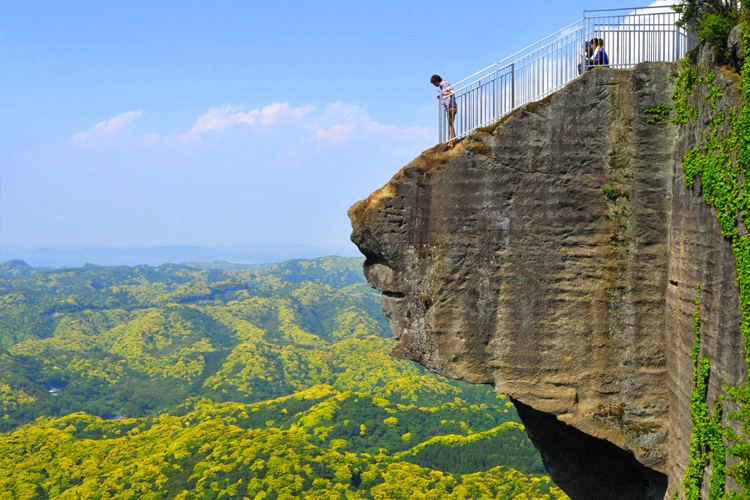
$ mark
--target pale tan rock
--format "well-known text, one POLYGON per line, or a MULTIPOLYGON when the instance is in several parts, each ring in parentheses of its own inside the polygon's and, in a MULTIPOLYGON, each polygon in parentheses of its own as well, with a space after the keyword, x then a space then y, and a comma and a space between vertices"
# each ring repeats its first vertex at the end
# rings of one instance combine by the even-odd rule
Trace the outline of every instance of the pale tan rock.
MULTIPOLYGON (((698 143, 702 128, 649 123, 644 110, 671 103, 678 64, 645 63, 632 70, 599 69, 587 73, 553 96, 516 111, 493 129, 474 133, 452 149, 438 145, 402 169, 385 187, 351 207, 352 239, 367 258, 364 271, 371 285, 384 292, 382 306, 398 341, 392 354, 419 362, 436 373, 474 383, 489 384, 512 397, 554 480, 574 499, 661 499, 680 483, 686 467, 690 429, 689 405, 695 285, 703 285, 704 351, 716 361, 709 398, 712 405, 723 378, 733 383, 744 379, 744 353, 739 332, 739 309, 731 248, 721 235, 715 211, 705 204, 698 189, 686 190, 680 165, 685 153, 698 143), (601 191, 604 187, 615 191, 609 198, 601 191)), ((737 108, 736 77, 720 69, 716 82, 726 91, 721 106, 737 108)), ((704 122, 708 109, 701 103, 700 120, 704 122)), ((704 63, 713 64, 704 50, 704 63)))

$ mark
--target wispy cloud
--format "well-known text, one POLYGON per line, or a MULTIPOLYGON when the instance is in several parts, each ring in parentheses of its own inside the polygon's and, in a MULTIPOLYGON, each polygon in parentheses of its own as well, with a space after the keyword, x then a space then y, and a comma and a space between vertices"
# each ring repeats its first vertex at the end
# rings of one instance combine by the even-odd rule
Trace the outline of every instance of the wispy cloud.
POLYGON ((346 123, 342 124, 337 124, 327 128, 323 127, 317 129, 311 139, 319 141, 328 142, 334 144, 342 143, 346 141, 350 138, 353 131, 355 129, 355 125, 351 123, 346 123))
POLYGON ((289 102, 271 104, 262 108, 244 112, 239 107, 225 106, 209 109, 207 113, 199 117, 189 132, 178 137, 182 141, 194 141, 204 134, 212 131, 230 128, 240 124, 252 126, 257 124, 264 125, 270 125, 286 118, 300 118, 316 110, 315 106, 310 105, 294 108, 290 107, 289 102))
POLYGON ((112 135, 126 128, 131 123, 141 117, 143 110, 136 110, 123 113, 107 120, 104 120, 98 123, 91 129, 73 134, 70 140, 74 147, 79 147, 96 146, 101 144, 102 139, 112 135))
POLYGON ((245 123, 251 125, 255 123, 256 121, 263 125, 273 124, 283 117, 287 116, 295 118, 301 117, 316 110, 315 106, 309 105, 302 107, 290 108, 289 102, 283 103, 276 103, 266 106, 262 110, 256 109, 245 113, 241 112, 231 115, 230 118, 238 123, 245 123))
POLYGON ((310 137, 310 141, 335 145, 344 143, 356 137, 364 137, 383 136, 391 139, 416 140, 421 141, 427 139, 434 134, 430 128, 413 126, 406 128, 382 124, 370 118, 366 111, 355 105, 338 102, 327 106, 325 114, 314 125, 314 134, 310 137))
POLYGON ((138 138, 123 133, 131 123, 142 115, 141 110, 127 112, 96 124, 92 129, 76 133, 69 140, 75 148, 93 148, 98 149, 126 144, 148 149, 163 146, 172 147, 208 145, 202 138, 210 136, 216 140, 222 140, 222 131, 234 128, 250 128, 262 127, 267 130, 264 141, 269 137, 268 133, 279 136, 279 140, 286 144, 281 147, 288 148, 295 144, 302 148, 311 147, 337 148, 348 144, 353 147, 363 142, 392 143, 416 143, 428 145, 435 132, 428 128, 415 126, 404 128, 383 124, 371 118, 366 110, 352 104, 341 102, 331 103, 319 112, 314 105, 292 107, 288 101, 246 111, 240 107, 228 105, 213 107, 197 118, 185 133, 165 134, 154 132, 138 138))
POLYGON ((432 136, 434 132, 430 128, 414 126, 406 128, 401 128, 393 126, 384 125, 376 121, 367 119, 363 122, 365 126, 364 130, 367 135, 378 134, 386 134, 395 138, 406 139, 413 139, 415 140, 427 138, 432 136))
POLYGON ((668 7, 676 4, 678 0, 657 0, 648 6, 653 7, 659 7, 661 6, 668 7))

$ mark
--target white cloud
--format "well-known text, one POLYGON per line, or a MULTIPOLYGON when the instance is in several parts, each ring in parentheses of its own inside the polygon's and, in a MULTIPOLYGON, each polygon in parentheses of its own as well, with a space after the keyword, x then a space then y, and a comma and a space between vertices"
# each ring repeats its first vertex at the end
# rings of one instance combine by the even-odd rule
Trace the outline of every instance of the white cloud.
POLYGON ((401 128, 382 124, 369 118, 366 111, 355 105, 339 102, 327 105, 323 114, 315 114, 316 106, 291 107, 288 102, 272 104, 245 112, 241 108, 228 105, 210 108, 207 112, 198 118, 190 130, 184 134, 166 137, 159 134, 150 134, 143 139, 143 146, 150 147, 159 143, 168 144, 192 143, 197 144, 202 135, 242 125, 255 126, 270 126, 290 119, 305 130, 311 130, 312 134, 308 136, 307 142, 331 145, 340 145, 358 137, 384 136, 393 139, 424 141, 430 139, 434 133, 431 129, 420 127, 401 128))
POLYGON ((179 141, 195 141, 200 135, 211 131, 229 128, 239 124, 253 125, 257 124, 264 125, 273 124, 285 118, 299 118, 314 111, 315 107, 311 105, 295 108, 291 108, 288 102, 271 104, 261 109, 256 109, 246 112, 242 112, 239 107, 233 107, 228 105, 216 108, 210 108, 207 113, 199 117, 189 132, 179 137, 179 141))
POLYGON ((232 111, 235 111, 239 108, 233 108, 229 106, 224 106, 220 108, 212 108, 198 119, 188 134, 198 134, 207 132, 213 130, 223 129, 233 125, 232 120, 230 120, 229 115, 232 111))
POLYGON ((96 124, 92 129, 75 133, 70 139, 72 144, 77 147, 82 147, 99 145, 100 141, 104 138, 124 129, 129 124, 139 118, 142 114, 142 110, 136 110, 123 113, 107 120, 104 120, 96 124))
POLYGON ((309 141, 332 144, 340 144, 357 137, 387 136, 391 139, 412 140, 421 141, 428 140, 434 133, 430 128, 413 126, 408 128, 385 125, 369 118, 366 112, 357 106, 345 103, 338 102, 329 105, 323 117, 313 127, 315 131, 309 141))
POLYGON ((246 113, 240 112, 230 116, 230 119, 234 120, 239 123, 246 123, 251 125, 258 121, 263 125, 273 124, 281 118, 287 116, 298 118, 316 110, 315 106, 309 105, 302 107, 294 108, 290 108, 288 102, 284 103, 275 103, 267 106, 260 110, 256 109, 246 113))
MULTIPOLYGON (((71 136, 71 143, 76 147, 92 147, 97 148, 127 144, 144 148, 152 148, 162 146, 197 146, 203 144, 200 138, 213 133, 219 140, 221 131, 237 127, 267 127, 271 133, 286 143, 282 148, 288 148, 295 144, 302 148, 313 146, 337 147, 347 144, 361 144, 371 142, 396 147, 396 143, 406 146, 418 144, 427 148, 434 139, 434 130, 426 127, 413 126, 405 128, 381 123, 369 117, 367 111, 355 105, 341 102, 330 103, 322 112, 316 112, 316 107, 312 105, 293 107, 288 102, 275 103, 248 111, 242 111, 241 107, 226 105, 212 108, 197 118, 190 129, 182 134, 164 134, 156 132, 138 138, 121 134, 132 122, 142 115, 142 110, 128 112, 98 123, 90 130, 79 132, 71 136)), ((269 140, 269 136, 265 133, 263 141, 269 140)))
POLYGON ((678 0, 657 0, 649 5, 649 7, 662 7, 660 6, 668 7, 676 4, 678 0))
POLYGON ((350 138, 355 126, 351 123, 344 124, 337 124, 327 128, 322 127, 317 129, 313 137, 316 140, 323 141, 327 141, 334 144, 345 142, 350 138))

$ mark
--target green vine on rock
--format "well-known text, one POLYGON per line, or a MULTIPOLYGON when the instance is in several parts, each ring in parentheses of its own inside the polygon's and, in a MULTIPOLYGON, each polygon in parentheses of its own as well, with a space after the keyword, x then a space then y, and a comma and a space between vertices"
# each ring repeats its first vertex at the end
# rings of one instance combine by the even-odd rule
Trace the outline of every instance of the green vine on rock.
POLYGON ((651 115, 651 118, 647 120, 647 123, 652 124, 666 124, 669 122, 664 118, 669 115, 672 109, 672 107, 664 105, 660 105, 655 108, 647 109, 643 111, 646 114, 651 115))
MULTIPOLYGON (((750 232, 750 190, 747 183, 750 175, 750 64, 745 64, 741 71, 740 92, 743 102, 739 113, 730 108, 725 111, 718 109, 723 96, 720 87, 715 83, 716 75, 715 71, 697 67, 693 60, 687 58, 682 61, 682 71, 676 80, 674 124, 687 125, 692 119, 694 127, 699 112, 692 103, 695 96, 703 95, 709 107, 708 130, 701 134, 702 142, 686 154, 682 167, 685 174, 685 187, 694 188, 696 179, 700 179, 703 197, 706 203, 716 208, 723 235, 730 242, 735 256, 742 317, 741 329, 744 343, 747 372, 750 375, 750 232)), ((750 497, 750 390, 746 385, 734 387, 724 384, 725 397, 717 397, 712 414, 709 418, 707 400, 710 363, 706 357, 700 357, 700 289, 695 314, 696 338, 692 357, 694 372, 690 411, 693 427, 690 443, 690 459, 683 484, 686 500, 699 500, 705 467, 710 463, 713 470, 709 486, 709 500, 727 499, 736 500, 750 497), (740 433, 722 424, 723 411, 722 402, 727 400, 733 402, 736 409, 728 414, 728 418, 739 422, 740 433), (742 489, 742 494, 735 491, 725 492, 727 475, 732 477, 742 489), (727 456, 733 457, 732 463, 727 465, 727 456)), ((743 34, 743 49, 747 55, 750 44, 750 33, 743 34)))
POLYGON ((612 188, 602 188, 602 192, 607 199, 614 202, 619 198, 623 197, 627 199, 631 199, 628 191, 620 190, 612 188))
POLYGON ((690 98, 693 94, 693 91, 700 83, 697 78, 697 67, 692 63, 691 58, 694 54, 690 54, 681 61, 681 70, 676 80, 676 90, 673 99, 675 106, 675 116, 672 121, 677 125, 683 125, 688 123, 690 119, 697 117, 697 112, 694 107, 690 104, 690 98))
POLYGON ((725 498, 726 478, 726 448, 724 442, 724 434, 722 424, 723 411, 722 402, 723 398, 717 398, 714 407, 713 414, 708 422, 705 437, 706 443, 710 451, 710 455, 713 466, 713 471, 709 488, 709 500, 720 500, 725 498))
MULTIPOLYGON (((720 500, 725 498, 726 476, 725 472, 726 458, 726 451, 723 438, 722 419, 723 412, 721 397, 715 402, 713 414, 709 417, 707 398, 710 373, 710 360, 705 356, 701 356, 701 329, 700 308, 701 286, 696 286, 697 295, 695 303, 694 320, 695 336, 692 354, 693 376, 690 404, 690 414, 693 427, 691 432, 689 461, 683 483, 686 500, 700 500, 704 473, 706 467, 710 462, 713 466, 713 472, 709 484, 709 500, 720 500)), ((679 498, 676 492, 674 499, 679 498)))
POLYGON ((690 457, 683 484, 686 500, 700 500, 700 493, 704 469, 708 462, 708 456, 705 452, 707 445, 706 433, 708 425, 708 411, 706 401, 710 363, 708 359, 700 356, 700 285, 698 285, 694 316, 695 328, 695 340, 692 354, 693 372, 693 377, 690 402, 690 413, 693 426, 690 439, 690 457))

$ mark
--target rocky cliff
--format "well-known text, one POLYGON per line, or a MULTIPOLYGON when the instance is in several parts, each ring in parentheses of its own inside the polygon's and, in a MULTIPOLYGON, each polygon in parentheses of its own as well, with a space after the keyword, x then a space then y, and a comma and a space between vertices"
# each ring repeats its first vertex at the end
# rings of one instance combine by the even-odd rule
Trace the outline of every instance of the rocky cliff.
POLYGON ((370 285, 383 292, 382 305, 398 343, 391 354, 415 361, 444 376, 493 386, 511 396, 553 479, 574 499, 661 499, 679 489, 688 466, 691 429, 690 397, 693 385, 696 285, 701 284, 701 352, 712 360, 707 402, 712 408, 724 382, 742 384, 746 372, 735 264, 731 243, 723 237, 716 211, 703 200, 700 181, 688 189, 681 166, 687 152, 701 142, 715 108, 739 109, 738 75, 716 65, 709 49, 702 49, 695 64, 715 70, 715 84, 724 97, 710 106, 700 91, 690 98, 696 111, 690 126, 673 125, 669 114, 680 64, 644 63, 632 70, 598 69, 585 74, 551 97, 518 110, 490 128, 475 132, 452 149, 442 145, 427 151, 397 173, 388 184, 350 209, 354 242, 366 257, 365 272, 370 285))

